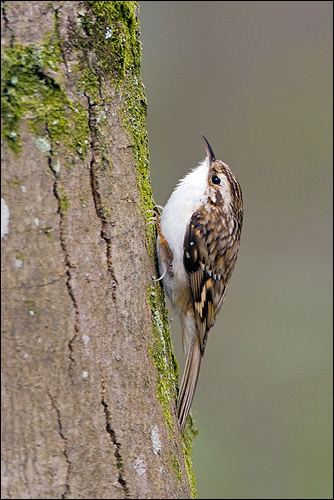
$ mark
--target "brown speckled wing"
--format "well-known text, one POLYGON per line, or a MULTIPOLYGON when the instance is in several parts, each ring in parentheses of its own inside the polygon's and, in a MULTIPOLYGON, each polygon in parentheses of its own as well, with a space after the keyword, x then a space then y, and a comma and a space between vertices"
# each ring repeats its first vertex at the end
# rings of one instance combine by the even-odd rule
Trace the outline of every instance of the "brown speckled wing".
POLYGON ((227 283, 233 269, 239 244, 226 222, 220 210, 208 205, 204 205, 193 214, 187 229, 184 242, 184 264, 189 277, 193 300, 196 323, 200 341, 201 352, 204 353, 208 333, 214 324, 222 303, 227 283))

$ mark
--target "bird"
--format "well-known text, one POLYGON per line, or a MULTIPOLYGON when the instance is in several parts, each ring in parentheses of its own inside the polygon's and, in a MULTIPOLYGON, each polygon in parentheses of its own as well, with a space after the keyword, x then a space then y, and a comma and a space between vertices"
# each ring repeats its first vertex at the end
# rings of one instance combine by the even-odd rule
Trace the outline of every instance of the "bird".
POLYGON ((178 393, 176 409, 180 429, 183 433, 192 403, 207 342, 209 332, 214 325, 223 303, 227 287, 235 265, 238 253, 243 219, 243 203, 241 187, 236 177, 228 165, 215 157, 211 146, 206 138, 202 135, 207 155, 199 164, 180 180, 162 210, 156 212, 155 222, 157 229, 157 257, 160 276, 165 292, 181 319, 183 347, 186 359, 178 393))

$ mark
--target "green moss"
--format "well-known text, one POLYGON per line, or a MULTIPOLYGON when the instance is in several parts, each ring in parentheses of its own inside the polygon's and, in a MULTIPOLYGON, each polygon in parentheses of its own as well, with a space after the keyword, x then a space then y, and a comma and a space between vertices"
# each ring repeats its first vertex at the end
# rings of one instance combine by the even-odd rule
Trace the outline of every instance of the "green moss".
POLYGON ((89 96, 92 104, 100 100, 99 91, 99 79, 97 74, 89 67, 85 67, 88 61, 82 61, 76 65, 73 69, 80 76, 79 85, 79 90, 85 95, 89 96))
POLYGON ((32 131, 38 136, 48 135, 52 146, 58 142, 65 144, 69 149, 84 155, 87 148, 88 123, 86 110, 79 104, 75 104, 69 99, 54 75, 59 68, 61 54, 58 40, 55 33, 47 38, 43 44, 25 46, 18 44, 3 49, 2 64, 1 96, 2 132, 12 150, 17 153, 21 150, 20 131, 20 123, 23 118, 32 131))
POLYGON ((37 311, 37 308, 34 300, 30 298, 28 298, 24 300, 24 303, 27 309, 28 314, 31 316, 32 316, 36 315, 37 311))
POLYGON ((41 227, 41 231, 49 238, 51 239, 52 237, 53 232, 53 228, 50 226, 43 226, 45 227, 41 227))
POLYGON ((138 2, 130 1, 114 1, 110 2, 102 1, 85 1, 88 12, 94 15, 80 14, 81 25, 87 36, 97 57, 97 64, 103 72, 112 76, 114 81, 122 83, 124 79, 133 68, 139 67, 141 54, 138 42, 138 22, 136 16, 136 10, 138 7, 138 2))
POLYGON ((165 306, 163 293, 159 284, 149 286, 147 294, 147 300, 151 309, 153 328, 153 342, 149 351, 154 361, 157 371, 157 397, 160 402, 168 428, 173 431, 173 425, 172 406, 176 399, 176 391, 178 376, 178 368, 176 359, 174 355, 170 337, 170 333, 167 312, 165 306))
POLYGON ((185 431, 183 435, 183 452, 185 461, 185 465, 190 487, 193 498, 196 498, 197 494, 196 479, 195 474, 193 468, 192 460, 192 456, 193 440, 198 435, 198 431, 193 420, 191 416, 188 417, 187 425, 185 431))
POLYGON ((182 471, 179 460, 178 459, 174 454, 171 458, 171 461, 172 467, 179 482, 180 481, 182 480, 182 471))
MULTIPOLYGON (((131 80, 128 80, 124 89, 125 103, 123 111, 123 117, 125 125, 132 137, 133 153, 136 164, 137 172, 137 181, 140 198, 140 208, 147 223, 149 217, 148 210, 152 209, 154 205, 150 178, 148 141, 146 129, 146 98, 139 74, 131 80)), ((153 256, 155 253, 155 229, 153 225, 146 225, 146 238, 149 255, 153 256)))
POLYGON ((80 205, 82 208, 86 208, 88 206, 89 196, 87 193, 80 193, 79 196, 80 205))
POLYGON ((107 203, 104 199, 102 200, 101 201, 101 215, 104 221, 109 221, 112 215, 112 209, 107 203))
POLYGON ((63 187, 64 186, 58 186, 57 193, 58 191, 58 196, 59 210, 62 215, 65 215, 70 205, 70 202, 67 196, 63 187))
POLYGON ((24 254, 22 252, 18 251, 17 251, 15 255, 15 258, 18 260, 22 260, 20 261, 24 262, 25 258, 24 254))
POLYGON ((18 177, 15 176, 11 179, 6 181, 7 185, 11 188, 13 188, 15 189, 21 186, 22 182, 18 177))

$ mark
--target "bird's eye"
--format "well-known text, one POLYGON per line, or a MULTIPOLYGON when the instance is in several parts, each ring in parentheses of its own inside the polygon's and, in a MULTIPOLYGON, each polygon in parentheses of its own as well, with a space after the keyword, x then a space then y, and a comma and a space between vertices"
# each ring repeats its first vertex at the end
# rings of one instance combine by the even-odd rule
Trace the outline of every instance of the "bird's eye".
POLYGON ((212 175, 212 182, 217 185, 218 185, 222 182, 221 181, 219 177, 214 175, 213 177, 212 175))

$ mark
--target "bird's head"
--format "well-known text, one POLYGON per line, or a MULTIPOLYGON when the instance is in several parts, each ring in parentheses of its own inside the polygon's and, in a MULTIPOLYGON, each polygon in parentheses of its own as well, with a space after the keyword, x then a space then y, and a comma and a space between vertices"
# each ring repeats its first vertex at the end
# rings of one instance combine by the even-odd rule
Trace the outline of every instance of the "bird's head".
POLYGON ((212 147, 206 138, 202 136, 204 141, 209 165, 207 184, 207 192, 208 196, 213 203, 222 206, 227 210, 233 209, 237 205, 242 204, 242 195, 240 186, 235 176, 227 164, 220 160, 216 160, 212 147))

